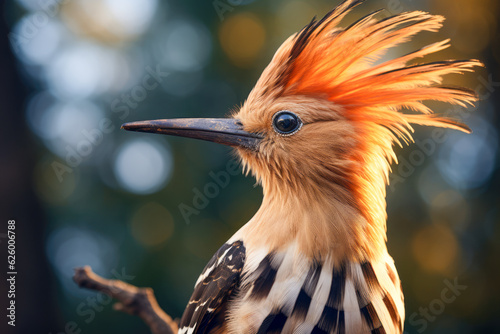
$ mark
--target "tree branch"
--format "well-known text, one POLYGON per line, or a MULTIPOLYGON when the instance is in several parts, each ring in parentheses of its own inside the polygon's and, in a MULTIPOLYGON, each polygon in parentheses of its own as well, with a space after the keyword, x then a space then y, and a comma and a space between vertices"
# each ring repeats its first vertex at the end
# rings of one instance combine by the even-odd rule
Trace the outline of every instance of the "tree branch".
POLYGON ((94 273, 88 265, 82 268, 76 268, 73 279, 80 287, 98 291, 103 293, 119 301, 113 306, 115 310, 138 316, 148 325, 153 334, 174 334, 178 332, 178 326, 176 322, 160 308, 151 288, 139 288, 119 280, 111 280, 105 279, 94 273))

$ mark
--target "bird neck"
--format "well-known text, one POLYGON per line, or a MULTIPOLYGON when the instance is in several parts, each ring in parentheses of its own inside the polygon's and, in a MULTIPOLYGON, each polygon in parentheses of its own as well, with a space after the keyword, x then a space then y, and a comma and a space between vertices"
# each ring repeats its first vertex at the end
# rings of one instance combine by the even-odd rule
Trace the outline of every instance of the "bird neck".
POLYGON ((385 216, 385 199, 373 202, 381 204, 378 208, 372 207, 370 212, 379 212, 374 216, 383 217, 383 221, 374 217, 367 218, 363 212, 351 197, 349 192, 341 191, 337 184, 330 187, 307 187, 305 184, 301 191, 282 191, 264 186, 264 197, 260 209, 244 228, 248 239, 247 243, 253 244, 257 247, 266 247, 271 251, 278 251, 289 246, 293 243, 297 244, 300 253, 318 260, 329 258, 340 264, 346 261, 359 262, 377 260, 386 253, 385 216))

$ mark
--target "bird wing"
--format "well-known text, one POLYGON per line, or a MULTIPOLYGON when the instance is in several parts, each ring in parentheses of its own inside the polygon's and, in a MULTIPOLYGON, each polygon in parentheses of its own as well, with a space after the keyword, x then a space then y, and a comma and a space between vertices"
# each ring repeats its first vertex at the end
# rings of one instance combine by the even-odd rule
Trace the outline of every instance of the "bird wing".
POLYGON ((208 333, 215 329, 223 326, 228 298, 239 285, 240 281, 240 277, 245 260, 245 247, 241 241, 237 241, 230 244, 224 244, 211 259, 204 269, 197 282, 193 293, 181 319, 179 334, 208 333))

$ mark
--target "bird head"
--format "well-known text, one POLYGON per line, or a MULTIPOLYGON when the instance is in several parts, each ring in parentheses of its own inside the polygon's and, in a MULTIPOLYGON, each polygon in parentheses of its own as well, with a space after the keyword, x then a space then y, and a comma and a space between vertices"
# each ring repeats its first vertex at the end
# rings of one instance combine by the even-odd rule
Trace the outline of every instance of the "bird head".
POLYGON ((293 35, 282 44, 254 87, 245 103, 227 119, 182 119, 136 122, 123 125, 126 130, 151 132, 204 139, 235 147, 246 170, 253 173, 264 189, 265 196, 283 199, 293 197, 305 205, 312 205, 316 202, 344 203, 364 217, 366 225, 385 238, 385 190, 391 163, 396 160, 392 145, 412 142, 413 124, 448 128, 469 132, 469 128, 457 121, 435 115, 423 102, 431 100, 464 106, 475 101, 475 92, 462 88, 442 86, 443 75, 468 71, 481 63, 474 60, 452 60, 427 63, 410 62, 448 47, 449 40, 435 43, 395 59, 380 61, 389 49, 407 41, 421 31, 437 31, 445 18, 418 11, 399 14, 377 20, 378 12, 372 13, 344 28, 338 24, 350 10, 364 1, 346 0, 319 21, 314 19, 299 32, 293 35))

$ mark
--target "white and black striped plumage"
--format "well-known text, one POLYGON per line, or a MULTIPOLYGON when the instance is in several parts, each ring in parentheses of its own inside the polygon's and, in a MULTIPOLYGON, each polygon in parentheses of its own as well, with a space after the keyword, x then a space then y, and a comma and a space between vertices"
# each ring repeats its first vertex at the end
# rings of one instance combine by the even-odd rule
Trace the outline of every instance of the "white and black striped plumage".
POLYGON ((181 321, 179 333, 316 333, 401 333, 404 319, 403 297, 399 280, 391 257, 387 255, 377 263, 343 263, 337 266, 327 259, 323 261, 312 261, 299 254, 295 246, 291 245, 285 251, 268 253, 264 250, 246 250, 242 240, 228 242, 216 253, 203 272, 196 285, 195 290, 181 321))

